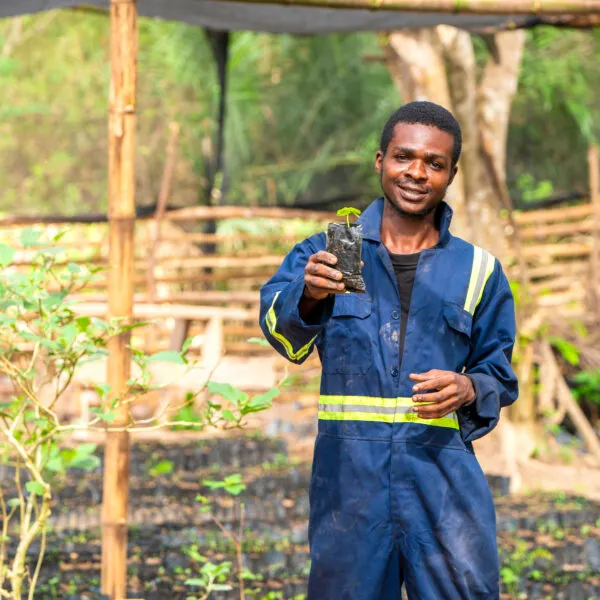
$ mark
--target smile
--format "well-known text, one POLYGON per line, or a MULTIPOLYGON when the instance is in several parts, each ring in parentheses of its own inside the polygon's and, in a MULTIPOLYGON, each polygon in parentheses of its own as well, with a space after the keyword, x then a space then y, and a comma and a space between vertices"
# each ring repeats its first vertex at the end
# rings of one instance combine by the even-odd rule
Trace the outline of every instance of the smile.
POLYGON ((405 186, 398 186, 402 190, 403 196, 407 197, 407 199, 420 199, 428 193, 428 189, 417 188, 405 186))

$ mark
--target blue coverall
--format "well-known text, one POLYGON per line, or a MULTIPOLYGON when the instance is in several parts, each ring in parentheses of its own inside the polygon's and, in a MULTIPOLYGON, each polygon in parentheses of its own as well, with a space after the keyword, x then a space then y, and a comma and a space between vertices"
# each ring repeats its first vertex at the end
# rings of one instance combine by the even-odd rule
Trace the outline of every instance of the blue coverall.
POLYGON ((362 249, 367 294, 349 293, 328 298, 314 324, 302 320, 298 306, 304 290, 304 268, 310 256, 326 247, 326 236, 322 232, 293 247, 277 272, 261 289, 260 324, 268 340, 279 353, 294 363, 302 363, 316 345, 323 367, 318 413, 319 421, 311 480, 309 536, 311 557, 308 600, 399 600, 403 581, 411 600, 493 600, 499 598, 499 573, 494 505, 488 485, 470 443, 492 430, 499 420, 500 408, 514 403, 519 389, 510 363, 515 336, 514 300, 501 264, 486 252, 450 234, 452 210, 445 202, 439 208, 440 243, 420 254, 409 310, 402 361, 399 356, 400 296, 391 261, 380 236, 384 200, 380 197, 360 216, 364 239, 362 249), (411 373, 422 373, 434 368, 469 374, 476 392, 476 401, 443 418, 424 420, 413 414, 411 373))

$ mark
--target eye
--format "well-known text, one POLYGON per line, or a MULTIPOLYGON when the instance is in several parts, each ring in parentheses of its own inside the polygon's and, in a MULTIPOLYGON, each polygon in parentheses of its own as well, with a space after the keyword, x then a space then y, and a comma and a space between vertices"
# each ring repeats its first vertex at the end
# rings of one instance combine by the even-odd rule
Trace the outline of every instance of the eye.
POLYGON ((406 158, 407 158, 405 154, 397 154, 394 156, 395 160, 400 161, 406 160, 406 158))
POLYGON ((439 169, 443 169, 443 165, 440 163, 435 161, 431 163, 431 165, 434 169, 439 170, 439 169))

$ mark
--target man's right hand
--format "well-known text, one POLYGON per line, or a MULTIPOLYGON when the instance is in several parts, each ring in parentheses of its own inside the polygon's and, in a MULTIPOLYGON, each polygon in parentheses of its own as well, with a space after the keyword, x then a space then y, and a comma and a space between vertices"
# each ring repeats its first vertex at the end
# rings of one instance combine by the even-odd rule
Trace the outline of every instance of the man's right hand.
POLYGON ((345 285, 341 282, 342 278, 342 273, 334 267, 338 261, 336 256, 324 251, 320 251, 310 257, 306 266, 304 280, 305 284, 304 297, 309 300, 319 301, 325 299, 331 294, 341 294, 345 293, 345 285))

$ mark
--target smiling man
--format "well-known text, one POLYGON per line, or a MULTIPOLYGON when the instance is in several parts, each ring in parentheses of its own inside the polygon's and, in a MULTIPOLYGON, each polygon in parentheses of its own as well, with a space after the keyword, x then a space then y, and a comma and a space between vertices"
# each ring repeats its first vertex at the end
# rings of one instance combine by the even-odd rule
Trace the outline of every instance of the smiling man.
POLYGON ((325 234, 318 234, 297 245, 261 292, 261 326, 272 346, 292 362, 302 363, 316 345, 322 364, 319 422, 310 493, 311 508, 309 530, 312 563, 309 581, 309 600, 399 600, 404 582, 410 600, 497 600, 500 594, 494 506, 489 487, 473 452, 472 441, 488 433, 498 423, 500 408, 516 401, 518 384, 510 364, 515 335, 514 301, 499 261, 485 251, 450 234, 452 210, 443 197, 455 177, 461 150, 461 128, 448 110, 430 102, 414 102, 397 109, 384 127, 375 162, 384 194, 362 214, 365 294, 346 293, 333 255, 325 253, 325 234))

